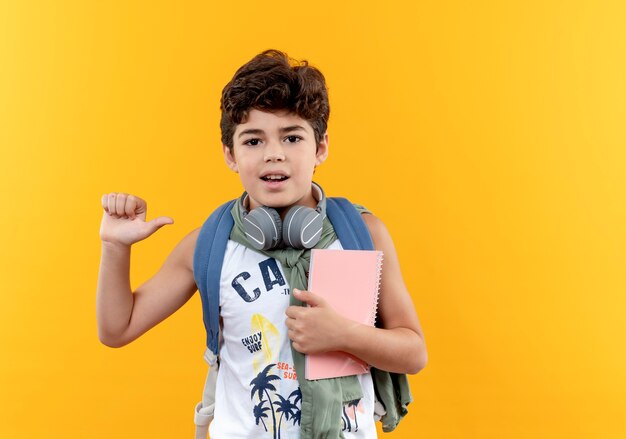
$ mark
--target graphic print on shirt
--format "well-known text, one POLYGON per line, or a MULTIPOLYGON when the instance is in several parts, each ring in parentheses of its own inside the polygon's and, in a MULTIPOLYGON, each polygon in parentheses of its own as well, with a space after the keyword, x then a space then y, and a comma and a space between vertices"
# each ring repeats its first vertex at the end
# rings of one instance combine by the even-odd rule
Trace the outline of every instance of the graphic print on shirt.
POLYGON ((299 388, 294 391, 286 398, 276 392, 276 388, 271 381, 281 380, 280 375, 269 374, 271 370, 277 364, 269 364, 249 383, 252 387, 251 392, 251 399, 254 401, 256 394, 259 403, 254 406, 253 410, 256 426, 260 421, 266 433, 268 430, 264 417, 269 420, 269 416, 266 412, 270 411, 272 418, 271 423, 272 427, 273 439, 281 439, 281 428, 283 421, 287 422, 291 419, 293 425, 300 424, 301 411, 298 403, 301 403, 301 393, 299 388), (278 415, 278 423, 276 419, 278 415), (265 405, 267 401, 268 406, 265 405))
MULTIPOLYGON (((286 283, 275 259, 271 258, 257 263, 267 292, 273 290, 275 284, 278 286, 282 295, 290 295, 289 288, 285 287, 286 283)), ((260 288, 246 288, 247 284, 256 281, 253 277, 252 281, 248 281, 252 276, 248 271, 243 271, 232 280, 231 285, 243 300, 248 303, 252 303, 260 298, 262 293, 260 288)))
POLYGON ((342 416, 343 426, 342 431, 347 432, 358 432, 357 409, 360 413, 364 412, 363 408, 363 404, 361 403, 361 399, 357 399, 350 401, 343 405, 343 412, 342 416))
POLYGON ((251 353, 258 349, 260 355, 253 355, 253 369, 255 373, 259 372, 263 366, 274 361, 273 356, 278 353, 280 346, 280 334, 278 330, 271 321, 261 314, 252 314, 251 322, 252 338, 258 338, 258 342, 251 347, 251 353))

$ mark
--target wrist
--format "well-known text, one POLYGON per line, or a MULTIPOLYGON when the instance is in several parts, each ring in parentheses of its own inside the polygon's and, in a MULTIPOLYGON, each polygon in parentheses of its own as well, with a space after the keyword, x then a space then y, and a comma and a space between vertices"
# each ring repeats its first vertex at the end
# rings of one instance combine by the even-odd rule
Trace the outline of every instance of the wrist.
POLYGON ((103 240, 102 241, 102 247, 103 251, 122 252, 129 252, 131 247, 131 245, 113 241, 103 240))
POLYGON ((343 317, 344 322, 342 330, 340 333, 341 334, 338 338, 339 349, 338 350, 350 353, 354 350, 354 343, 357 339, 359 335, 360 331, 361 324, 355 321, 343 317))

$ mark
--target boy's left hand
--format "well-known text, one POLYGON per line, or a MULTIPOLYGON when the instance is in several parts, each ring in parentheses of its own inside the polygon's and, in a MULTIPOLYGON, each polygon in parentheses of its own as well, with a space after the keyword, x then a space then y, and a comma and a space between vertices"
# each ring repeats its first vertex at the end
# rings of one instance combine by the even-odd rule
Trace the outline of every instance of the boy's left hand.
POLYGON ((294 289, 294 297, 303 302, 307 303, 310 307, 296 306, 289 306, 286 311, 287 318, 286 323, 289 338, 292 340, 294 349, 304 354, 310 354, 341 350, 346 331, 353 325, 357 325, 357 323, 340 316, 322 297, 311 292, 294 289))

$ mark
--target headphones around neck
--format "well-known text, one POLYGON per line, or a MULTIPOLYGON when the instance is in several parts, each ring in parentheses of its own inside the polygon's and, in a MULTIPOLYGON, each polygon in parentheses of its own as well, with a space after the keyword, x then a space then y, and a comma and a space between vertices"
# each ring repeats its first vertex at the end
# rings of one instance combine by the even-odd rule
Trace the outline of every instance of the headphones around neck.
POLYGON ((311 249, 320 241, 323 225, 323 221, 326 216, 326 199, 322 188, 312 181, 314 196, 316 191, 318 203, 316 209, 300 205, 294 205, 288 211, 284 220, 281 220, 279 213, 273 208, 266 206, 260 206, 248 212, 245 207, 248 195, 245 191, 238 201, 245 233, 250 245, 258 250, 270 250, 285 246, 298 249, 311 249))

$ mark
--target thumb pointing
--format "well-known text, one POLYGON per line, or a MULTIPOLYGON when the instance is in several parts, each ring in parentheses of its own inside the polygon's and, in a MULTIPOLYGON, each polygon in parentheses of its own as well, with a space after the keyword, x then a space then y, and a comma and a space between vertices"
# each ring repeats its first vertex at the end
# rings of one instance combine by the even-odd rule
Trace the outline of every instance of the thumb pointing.
POLYGON ((163 217, 158 217, 148 222, 153 231, 153 232, 165 225, 172 224, 174 223, 174 221, 171 217, 161 216, 163 217))

